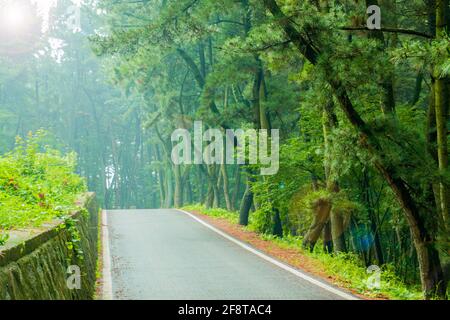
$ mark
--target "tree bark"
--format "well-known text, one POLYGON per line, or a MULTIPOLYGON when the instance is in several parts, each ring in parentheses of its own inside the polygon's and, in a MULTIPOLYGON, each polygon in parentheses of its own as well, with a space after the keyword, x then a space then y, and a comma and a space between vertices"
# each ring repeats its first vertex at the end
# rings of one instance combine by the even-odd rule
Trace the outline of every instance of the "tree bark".
POLYGON ((234 188, 231 201, 232 205, 232 211, 234 211, 237 207, 237 203, 240 192, 241 184, 241 172, 239 164, 237 167, 236 165, 235 171, 234 188))
POLYGON ((251 183, 253 180, 249 177, 247 177, 246 188, 243 198, 241 202, 240 210, 239 215, 239 221, 240 225, 247 226, 249 221, 249 215, 251 207, 252 207, 254 195, 251 189, 251 183))
POLYGON ((324 228, 328 223, 330 219, 331 202, 325 199, 320 199, 314 204, 313 213, 314 211, 313 222, 307 233, 304 238, 302 246, 306 248, 312 252, 324 228))
POLYGON ((331 225, 329 221, 328 223, 326 223, 324 227, 323 232, 322 239, 323 237, 323 243, 324 251, 330 254, 333 252, 333 243, 331 231, 331 225))
POLYGON ((333 243, 334 251, 337 252, 347 252, 345 237, 345 229, 344 218, 341 212, 332 208, 330 213, 331 231, 333 243))
POLYGON ((275 213, 274 218, 274 222, 272 234, 275 236, 282 238, 283 237, 283 233, 281 217, 280 212, 278 208, 276 208, 274 209, 275 213))
MULTIPOLYGON (((327 181, 327 188, 330 193, 338 194, 340 190, 338 182, 333 173, 333 169, 331 165, 332 160, 331 149, 333 143, 330 135, 333 130, 337 128, 338 124, 338 121, 334 111, 334 104, 331 99, 324 108, 322 121, 323 123, 323 131, 325 150, 325 173, 327 181)), ((345 227, 343 214, 339 210, 339 209, 332 205, 330 216, 330 226, 334 252, 346 252, 347 250, 345 240, 345 227)))
POLYGON ((229 193, 229 186, 228 175, 225 164, 222 164, 221 167, 221 171, 223 179, 223 190, 226 207, 228 211, 232 211, 234 209, 233 208, 229 193))
MULTIPOLYGON (((439 186, 440 208, 444 223, 444 226, 447 227, 449 210, 449 189, 444 177, 448 172, 448 130, 447 126, 448 116, 448 112, 449 94, 447 90, 448 78, 440 76, 440 72, 437 68, 434 75, 435 81, 435 112, 436 118, 437 140, 438 164, 441 177, 439 186)), ((447 14, 449 4, 448 0, 438 0, 436 3, 436 38, 439 40, 443 39, 448 28, 447 14)))
POLYGON ((180 165, 175 165, 173 166, 174 176, 174 185, 175 183, 174 190, 174 207, 177 208, 181 208, 183 205, 183 185, 181 173, 181 169, 180 165))

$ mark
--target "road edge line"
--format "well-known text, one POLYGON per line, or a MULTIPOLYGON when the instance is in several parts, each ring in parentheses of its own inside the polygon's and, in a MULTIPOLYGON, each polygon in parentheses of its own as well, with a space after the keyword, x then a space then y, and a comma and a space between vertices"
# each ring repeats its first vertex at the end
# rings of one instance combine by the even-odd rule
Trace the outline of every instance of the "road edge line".
POLYGON ((102 253, 103 266, 102 275, 102 300, 113 300, 112 284, 111 267, 111 262, 109 240, 109 235, 107 214, 107 210, 102 210, 102 221, 101 225, 102 227, 102 246, 103 244, 102 253))
POLYGON ((353 295, 352 295, 316 279, 306 274, 301 271, 273 258, 262 252, 220 230, 189 212, 179 209, 175 209, 178 211, 183 213, 187 215, 201 224, 225 238, 230 241, 236 244, 246 250, 271 263, 309 282, 338 296, 347 300, 361 300, 353 295))

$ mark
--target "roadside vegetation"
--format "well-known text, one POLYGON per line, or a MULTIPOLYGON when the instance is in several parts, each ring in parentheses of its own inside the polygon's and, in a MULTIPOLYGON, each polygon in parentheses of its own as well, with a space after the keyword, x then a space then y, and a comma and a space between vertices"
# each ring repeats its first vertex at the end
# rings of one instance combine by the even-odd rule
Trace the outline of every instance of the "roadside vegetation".
POLYGON ((74 173, 76 164, 76 156, 73 152, 63 156, 59 151, 45 147, 41 147, 39 143, 44 136, 44 132, 40 131, 35 134, 29 134, 25 139, 17 138, 15 150, 0 156, 0 245, 4 245, 8 239, 8 232, 15 229, 37 227, 56 218, 62 218, 77 207, 75 203, 77 197, 87 190, 84 179, 74 173))
MULTIPOLYGON (((312 252, 304 249, 302 236, 293 236, 277 237, 272 234, 262 233, 258 231, 258 223, 254 216, 250 216, 249 222, 248 226, 242 226, 242 230, 256 232, 261 239, 276 245, 280 248, 297 250, 300 257, 305 256, 314 260, 316 266, 328 276, 332 277, 335 284, 372 299, 373 298, 403 300, 414 300, 421 299, 422 295, 420 286, 416 285, 406 285, 395 273, 394 266, 390 265, 384 265, 380 271, 379 277, 381 286, 377 287, 370 280, 371 274, 367 272, 367 268, 358 256, 353 253, 344 253, 330 254, 323 250, 323 247, 318 245, 312 252)), ((189 211, 202 214, 215 219, 223 219, 232 224, 239 225, 239 212, 232 212, 222 209, 208 209, 202 204, 184 206, 183 209, 189 211)))

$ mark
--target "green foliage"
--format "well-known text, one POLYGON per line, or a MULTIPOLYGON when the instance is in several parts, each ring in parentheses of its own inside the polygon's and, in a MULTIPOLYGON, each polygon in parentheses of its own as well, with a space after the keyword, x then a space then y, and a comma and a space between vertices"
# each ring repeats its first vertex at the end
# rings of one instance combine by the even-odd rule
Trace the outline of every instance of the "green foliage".
POLYGON ((184 210, 196 212, 200 212, 209 216, 216 218, 221 218, 226 220, 232 223, 238 223, 239 217, 238 213, 236 212, 230 212, 224 209, 218 208, 216 208, 206 209, 204 205, 200 204, 195 204, 193 205, 188 205, 182 208, 184 209, 184 210))
POLYGON ((77 227, 78 220, 70 217, 64 219, 64 223, 60 225, 60 229, 66 229, 69 235, 69 239, 66 243, 66 246, 70 253, 67 259, 69 264, 74 258, 79 261, 84 259, 83 251, 81 247, 81 238, 80 233, 77 227))
POLYGON ((40 141, 45 136, 43 131, 39 131, 34 134, 30 133, 26 139, 18 138, 16 146, 14 150, 0 157, 0 226, 3 242, 7 239, 7 230, 39 226, 43 223, 56 218, 62 218, 76 208, 75 201, 77 197, 87 189, 84 179, 73 173, 76 166, 76 156, 73 152, 63 156, 57 151, 40 145, 40 141))
POLYGON ((2 246, 7 242, 9 238, 9 234, 3 231, 1 231, 0 234, 0 246, 2 246))

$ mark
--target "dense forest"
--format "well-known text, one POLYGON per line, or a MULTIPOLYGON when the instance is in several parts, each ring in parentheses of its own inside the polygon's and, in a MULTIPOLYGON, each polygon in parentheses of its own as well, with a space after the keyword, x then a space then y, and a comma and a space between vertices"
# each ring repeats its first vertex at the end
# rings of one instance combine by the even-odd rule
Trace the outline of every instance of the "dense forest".
POLYGON ((409 285, 421 285, 425 298, 446 298, 450 268, 449 175, 448 160, 450 85, 450 5, 448 0, 171 0, 65 0, 23 1, 40 12, 39 18, 12 37, 2 27, 0 34, 0 154, 13 150, 16 137, 41 129, 48 131, 42 143, 64 151, 74 150, 78 155, 78 173, 86 177, 89 189, 96 192, 104 208, 168 208, 200 203, 209 208, 222 208, 239 213, 240 224, 247 225, 252 220, 258 232, 281 237, 289 235, 303 237, 303 246, 312 251, 319 245, 330 254, 353 252, 366 265, 392 266, 399 278, 409 285), (178 129, 193 131, 195 121, 202 121, 203 128, 279 130, 279 171, 273 175, 260 175, 261 164, 177 164, 172 161, 173 132, 178 129), (368 25, 368 6, 381 7, 381 28, 368 25), (75 14, 79 19, 75 28, 66 22, 75 14))

